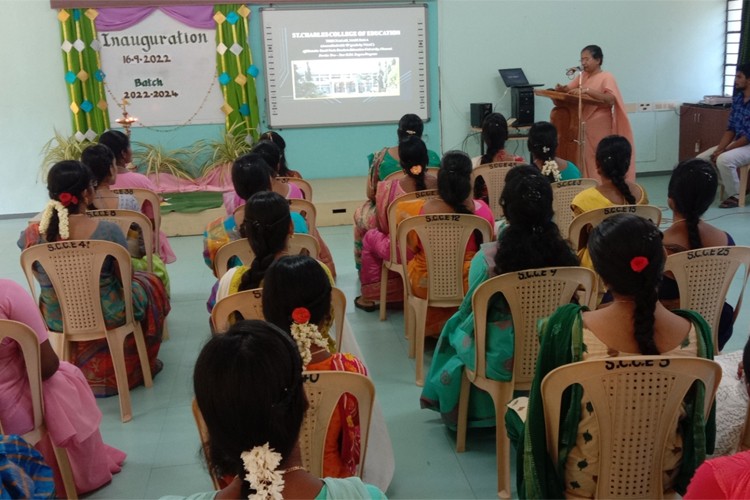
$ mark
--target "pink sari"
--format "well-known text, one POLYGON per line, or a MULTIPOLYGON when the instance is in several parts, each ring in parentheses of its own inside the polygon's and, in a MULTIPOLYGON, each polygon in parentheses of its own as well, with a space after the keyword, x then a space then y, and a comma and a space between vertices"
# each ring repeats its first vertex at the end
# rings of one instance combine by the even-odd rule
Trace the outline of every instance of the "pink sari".
MULTIPOLYGON (((76 489, 79 494, 94 490, 110 482, 113 474, 119 472, 126 457, 125 453, 103 443, 99 428, 102 415, 95 401, 92 391, 80 369, 69 363, 60 361, 58 369, 52 376, 42 382, 45 419, 51 440, 54 444, 67 450, 73 472, 76 489)), ((18 344, 5 338, 0 344, 0 417, 5 433, 22 434, 32 430, 33 422, 31 396, 24 361, 18 344)), ((34 330, 41 344, 48 339, 47 328, 36 304, 21 286, 9 280, 0 280, 0 318, 22 322, 34 330)), ((47 439, 38 442, 37 447, 54 470, 56 487, 60 493, 64 491, 56 465, 54 452, 47 439)))
MULTIPOLYGON (((596 91, 610 94, 615 97, 615 104, 611 107, 583 104, 582 120, 586 125, 585 149, 584 153, 585 165, 579 165, 584 178, 592 178, 602 182, 596 171, 596 164, 595 155, 598 144, 606 136, 615 134, 625 137, 630 143, 632 147, 631 163, 625 179, 634 183, 636 177, 635 148, 632 130, 625 108, 624 102, 615 79, 610 72, 602 71, 591 76, 587 73, 583 73, 582 80, 583 89, 590 88, 596 91)), ((569 89, 578 88, 578 79, 574 79, 567 85, 569 89)))
MULTIPOLYGON (((381 271, 382 262, 390 258, 390 238, 387 217, 388 207, 393 200, 406 193, 400 186, 400 179, 381 181, 377 184, 376 200, 376 227, 368 230, 362 240, 361 265, 360 270, 361 294, 364 300, 380 301, 381 271)), ((399 274, 394 272, 388 272, 386 302, 403 302, 403 290, 402 281, 399 274)))

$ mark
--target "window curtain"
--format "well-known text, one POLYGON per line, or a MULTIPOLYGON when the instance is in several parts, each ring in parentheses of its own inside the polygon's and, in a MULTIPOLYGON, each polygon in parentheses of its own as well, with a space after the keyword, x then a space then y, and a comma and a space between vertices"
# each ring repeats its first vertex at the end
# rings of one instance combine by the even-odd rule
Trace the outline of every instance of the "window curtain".
POLYGON ((93 140, 109 127, 109 118, 103 83, 104 77, 101 67, 99 48, 94 21, 98 15, 95 9, 60 9, 58 15, 61 28, 62 51, 64 66, 64 78, 67 85, 74 134, 79 141, 86 139, 93 140))
POLYGON ((222 109, 226 116, 226 128, 237 134, 245 134, 247 142, 255 142, 259 136, 259 114, 255 80, 259 73, 259 68, 254 64, 248 41, 250 9, 245 5, 237 5, 217 4, 214 8, 215 13, 217 48, 217 72, 224 99, 222 109))

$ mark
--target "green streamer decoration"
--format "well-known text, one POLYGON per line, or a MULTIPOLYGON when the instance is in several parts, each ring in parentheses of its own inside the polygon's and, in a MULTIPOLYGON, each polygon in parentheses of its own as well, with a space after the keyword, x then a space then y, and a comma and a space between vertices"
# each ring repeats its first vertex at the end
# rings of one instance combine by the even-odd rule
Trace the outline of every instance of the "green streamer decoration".
POLYGON ((66 82, 72 116, 72 127, 78 141, 93 140, 110 126, 104 86, 104 74, 101 69, 100 48, 94 23, 97 13, 96 9, 60 9, 57 16, 60 23, 61 33, 61 45, 64 67, 64 78, 66 82))
POLYGON ((245 5, 216 4, 214 10, 214 19, 217 25, 216 33, 217 49, 217 73, 224 100, 222 108, 226 116, 226 129, 247 135, 248 142, 256 142, 259 136, 259 112, 255 81, 260 71, 254 63, 248 42, 250 9, 245 5))

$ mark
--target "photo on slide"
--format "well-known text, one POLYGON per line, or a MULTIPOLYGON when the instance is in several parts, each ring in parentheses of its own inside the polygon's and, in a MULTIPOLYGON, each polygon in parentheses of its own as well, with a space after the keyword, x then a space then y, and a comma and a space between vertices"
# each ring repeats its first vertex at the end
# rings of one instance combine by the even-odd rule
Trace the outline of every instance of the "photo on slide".
POLYGON ((385 58, 312 60, 292 60, 293 84, 293 100, 357 98, 379 96, 400 96, 401 88, 401 79, 399 63, 399 58, 385 58))

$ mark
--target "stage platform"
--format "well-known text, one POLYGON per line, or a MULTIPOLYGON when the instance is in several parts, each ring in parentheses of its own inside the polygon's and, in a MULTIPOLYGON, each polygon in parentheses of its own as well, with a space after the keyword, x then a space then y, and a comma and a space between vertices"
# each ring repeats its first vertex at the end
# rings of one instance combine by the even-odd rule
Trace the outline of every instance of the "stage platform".
MULTIPOLYGON (((331 179, 317 179, 309 180, 313 188, 313 201, 317 210, 317 223, 318 227, 345 225, 352 224, 354 210, 364 202, 367 178, 363 176, 331 179)), ((209 222, 226 214, 222 206, 193 213, 183 212, 169 212, 167 207, 162 208, 161 228, 169 236, 201 235, 209 222)), ((169 194, 165 194, 165 198, 169 198, 169 194)))

